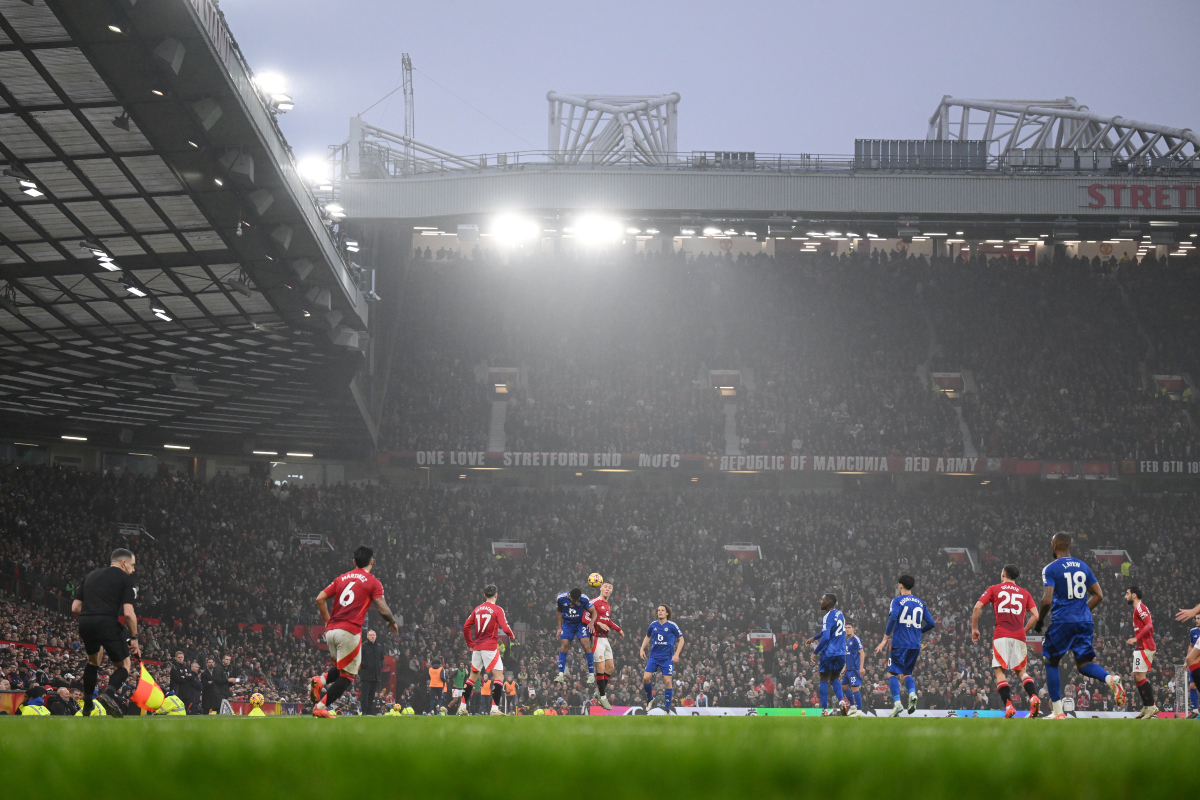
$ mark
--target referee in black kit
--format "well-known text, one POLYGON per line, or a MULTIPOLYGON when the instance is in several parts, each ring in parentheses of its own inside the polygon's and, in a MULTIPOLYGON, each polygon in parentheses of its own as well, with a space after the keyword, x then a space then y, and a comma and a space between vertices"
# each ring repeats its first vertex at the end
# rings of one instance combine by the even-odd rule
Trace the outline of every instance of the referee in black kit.
POLYGON ((72 615, 78 621, 80 638, 84 644, 88 662, 84 670, 83 716, 89 716, 94 708, 93 695, 98 682, 99 668, 103 657, 102 648, 116 668, 110 677, 107 691, 96 698, 108 715, 120 718, 123 714, 115 697, 129 675, 131 653, 140 656, 137 634, 137 621, 133 606, 136 595, 133 576, 136 560, 133 553, 125 548, 112 551, 110 566, 96 569, 89 573, 77 587, 72 605, 72 615), (126 621, 124 630, 117 619, 122 615, 126 621))

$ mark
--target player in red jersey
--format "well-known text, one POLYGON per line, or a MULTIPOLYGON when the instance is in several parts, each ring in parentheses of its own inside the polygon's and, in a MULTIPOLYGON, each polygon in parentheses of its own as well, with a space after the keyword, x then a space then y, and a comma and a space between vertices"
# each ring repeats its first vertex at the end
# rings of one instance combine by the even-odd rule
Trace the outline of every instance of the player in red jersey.
POLYGON ((372 548, 361 546, 354 553, 354 569, 339 576, 316 597, 315 602, 325 626, 325 638, 334 665, 324 678, 325 695, 317 700, 312 711, 314 716, 328 718, 330 714, 327 709, 337 701, 351 685, 361 662, 361 637, 368 608, 373 605, 394 633, 398 633, 398 626, 383 597, 383 586, 371 573, 375 562, 372 548), (331 598, 335 599, 334 611, 330 613, 326 603, 331 598))
POLYGON ((466 715, 468 702, 481 672, 490 672, 492 677, 492 702, 491 715, 503 715, 500 704, 504 689, 504 667, 499 652, 498 634, 502 630, 512 641, 515 637, 507 622, 505 612, 495 603, 499 589, 493 584, 488 584, 483 591, 486 600, 474 609, 463 625, 463 635, 471 651, 471 672, 465 684, 457 715, 466 715))
POLYGON ((1011 694, 1006 672, 1011 670, 1016 672, 1029 698, 1029 717, 1036 720, 1040 706, 1035 683, 1026 670, 1027 660, 1027 645, 1026 634, 1038 620, 1039 612, 1031 593, 1014 583, 1019 577, 1018 567, 1007 564, 1002 570, 1001 583, 989 587, 975 604, 971 617, 972 642, 978 642, 981 637, 978 625, 983 608, 991 603, 994 607, 995 619, 992 662, 998 691, 1005 704, 1005 718, 1012 718, 1017 712, 1011 701, 1011 694))
POLYGON ((594 623, 595 629, 593 651, 596 677, 597 693, 601 706, 610 710, 612 706, 606 695, 606 688, 614 669, 613 653, 608 633, 614 631, 623 638, 624 632, 611 618, 611 607, 609 600, 613 590, 613 584, 606 582, 601 585, 599 596, 592 601, 592 609, 585 618, 589 624, 594 623))
POLYGON ((1150 612, 1142 600, 1142 590, 1136 586, 1131 586, 1126 590, 1125 599, 1133 609, 1133 621, 1134 637, 1127 640, 1127 644, 1134 646, 1132 673, 1144 706, 1136 718, 1140 719, 1155 718, 1159 710, 1155 702, 1154 691, 1147 678, 1156 653, 1153 624, 1150 612))

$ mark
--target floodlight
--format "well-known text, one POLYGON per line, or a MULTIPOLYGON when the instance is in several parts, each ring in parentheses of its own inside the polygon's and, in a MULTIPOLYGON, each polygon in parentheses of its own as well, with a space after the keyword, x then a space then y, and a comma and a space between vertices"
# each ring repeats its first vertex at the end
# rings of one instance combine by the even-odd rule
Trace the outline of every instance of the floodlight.
POLYGON ((88 438, 84 436, 68 435, 62 435, 60 439, 71 441, 75 441, 84 442, 88 441, 88 438))
POLYGON ((162 446, 166 449, 179 450, 190 450, 190 446, 183 445, 169 444, 165 444, 162 446))
POLYGON ((331 179, 331 168, 328 160, 318 157, 308 157, 300 161, 297 165, 297 171, 300 177, 307 182, 313 184, 328 183, 331 179))
POLYGON ((622 237, 623 233, 622 225, 616 219, 593 215, 589 215, 576 220, 574 234, 586 243, 597 244, 616 241, 622 237))
POLYGON ((542 232, 541 224, 532 219, 518 215, 506 214, 497 217, 492 221, 491 231, 502 243, 511 245, 526 242, 539 238, 542 232))
POLYGON ((704 236, 715 236, 721 234, 721 230, 717 228, 713 227, 705 227, 702 232, 704 236))
POLYGON ((281 74, 273 72, 265 72, 254 76, 253 81, 260 91, 269 96, 272 95, 286 93, 287 89, 286 80, 281 74))
POLYGON ((325 210, 332 219, 340 219, 346 217, 344 209, 340 204, 335 203, 331 203, 325 206, 325 210))
POLYGON ((143 298, 147 296, 147 292, 135 286, 131 285, 126 285, 125 288, 128 292, 136 297, 143 298))

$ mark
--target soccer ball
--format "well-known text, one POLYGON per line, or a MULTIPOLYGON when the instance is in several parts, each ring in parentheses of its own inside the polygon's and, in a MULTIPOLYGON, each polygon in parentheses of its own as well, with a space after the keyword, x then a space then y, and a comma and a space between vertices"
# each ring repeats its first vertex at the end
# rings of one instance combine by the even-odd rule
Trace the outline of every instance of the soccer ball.
POLYGON ((403 708, 401 715, 415 715, 414 709, 410 706, 403 708))
POLYGON ((596 588, 600 587, 604 582, 603 576, 599 573, 595 572, 590 575, 589 576, 587 581, 589 586, 596 588))
POLYGON ((249 699, 251 705, 257 708, 263 706, 265 700, 264 696, 260 693, 255 692, 251 695, 249 699))

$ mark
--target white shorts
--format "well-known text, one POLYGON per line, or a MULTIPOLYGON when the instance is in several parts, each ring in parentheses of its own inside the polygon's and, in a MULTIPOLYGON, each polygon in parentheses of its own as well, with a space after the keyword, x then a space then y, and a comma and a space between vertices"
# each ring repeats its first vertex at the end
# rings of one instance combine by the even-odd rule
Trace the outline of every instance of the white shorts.
POLYGON ((325 631, 325 641, 329 648, 329 653, 339 671, 352 675, 357 675, 361 662, 361 633, 354 633, 340 629, 331 629, 325 631))
POLYGON ((476 671, 489 673, 495 670, 503 670, 504 666, 498 650, 486 651, 473 650, 471 656, 471 668, 476 671))
POLYGON ((606 637, 598 637, 594 639, 594 647, 593 658, 596 663, 614 659, 610 639, 606 637))
POLYGON ((452 698, 457 698, 461 696, 464 690, 455 687, 452 691, 452 698))
POLYGON ((1008 637, 993 639, 993 650, 991 667, 1017 671, 1025 668, 1027 661, 1027 642, 1008 637))
POLYGON ((1133 653, 1133 659, 1132 672, 1137 673, 1148 673, 1152 666, 1156 651, 1150 650, 1135 650, 1133 653))

